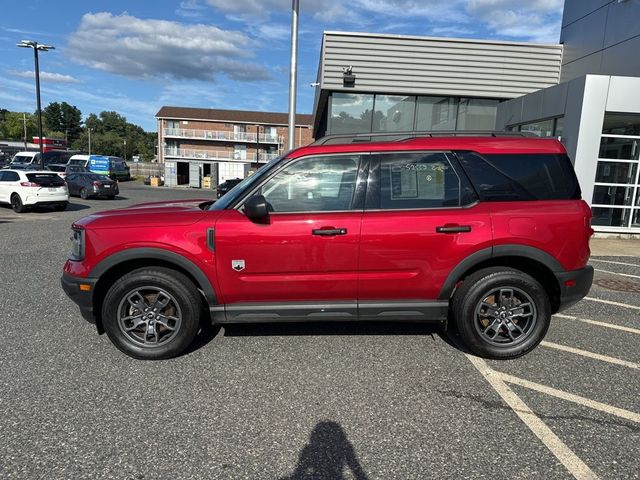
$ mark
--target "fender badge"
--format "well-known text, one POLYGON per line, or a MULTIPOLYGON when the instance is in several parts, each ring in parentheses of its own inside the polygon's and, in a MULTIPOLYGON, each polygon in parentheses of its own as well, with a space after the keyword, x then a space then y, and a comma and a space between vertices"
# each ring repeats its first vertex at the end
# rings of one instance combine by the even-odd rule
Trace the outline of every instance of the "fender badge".
POLYGON ((232 269, 239 272, 245 269, 245 261, 243 260, 232 260, 231 265, 232 263, 232 269))

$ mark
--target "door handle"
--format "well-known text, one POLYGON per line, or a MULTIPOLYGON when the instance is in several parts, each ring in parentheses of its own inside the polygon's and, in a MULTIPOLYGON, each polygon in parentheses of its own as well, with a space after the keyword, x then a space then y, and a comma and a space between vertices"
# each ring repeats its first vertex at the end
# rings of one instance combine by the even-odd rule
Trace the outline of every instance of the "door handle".
POLYGON ((456 225, 446 224, 448 225, 440 226, 436 227, 436 233, 444 233, 446 234, 451 233, 466 233, 471 231, 471 225, 456 225))
POLYGON ((340 228, 324 227, 319 229, 313 229, 312 232, 313 235, 323 236, 327 236, 346 235, 347 233, 347 228, 340 228))

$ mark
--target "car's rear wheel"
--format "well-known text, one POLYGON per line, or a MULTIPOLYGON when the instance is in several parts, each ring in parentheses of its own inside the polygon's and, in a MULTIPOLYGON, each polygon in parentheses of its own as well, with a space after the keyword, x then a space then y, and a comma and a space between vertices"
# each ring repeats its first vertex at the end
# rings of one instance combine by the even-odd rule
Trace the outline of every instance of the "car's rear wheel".
POLYGON ((503 267, 493 267, 480 270, 467 277, 454 295, 452 308, 456 325, 461 336, 467 347, 474 353, 483 357, 499 359, 515 358, 525 354, 537 346, 543 339, 548 329, 551 316, 551 310, 548 294, 539 282, 529 275, 519 270, 503 267))
POLYGON ((89 193, 86 188, 82 188, 80 191, 80 197, 84 200, 88 199, 89 197, 89 193))
POLYGON ((167 268, 155 267, 137 269, 125 275, 113 284, 105 297, 102 312, 102 323, 107 334, 116 347, 129 356, 140 359, 156 360, 170 358, 180 354, 189 346, 198 332, 201 308, 201 300, 198 290, 191 280, 181 273, 167 268))
POLYGON ((23 213, 27 210, 23 203, 20 196, 16 193, 14 193, 11 197, 11 205, 13 210, 17 213, 23 213))

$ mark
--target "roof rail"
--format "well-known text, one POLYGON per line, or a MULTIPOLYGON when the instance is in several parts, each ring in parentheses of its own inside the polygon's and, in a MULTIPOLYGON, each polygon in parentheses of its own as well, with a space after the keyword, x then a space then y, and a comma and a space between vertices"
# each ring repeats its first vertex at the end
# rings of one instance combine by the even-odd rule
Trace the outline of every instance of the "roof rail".
POLYGON ((400 142, 418 138, 427 138, 453 136, 466 137, 488 136, 489 137, 538 137, 534 133, 528 132, 517 132, 495 131, 477 130, 479 131, 431 131, 409 132, 386 132, 370 133, 340 134, 328 135, 317 140, 310 145, 314 146, 336 144, 361 143, 368 143, 378 141, 400 142))

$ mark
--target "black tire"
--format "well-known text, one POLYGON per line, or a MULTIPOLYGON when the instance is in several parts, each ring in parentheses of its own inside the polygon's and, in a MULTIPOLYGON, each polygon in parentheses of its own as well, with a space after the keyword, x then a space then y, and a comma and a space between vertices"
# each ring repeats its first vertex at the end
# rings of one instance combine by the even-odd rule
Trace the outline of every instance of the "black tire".
POLYGON ((57 211, 62 211, 66 210, 68 206, 68 202, 63 202, 58 204, 57 203, 54 207, 54 210, 57 211))
POLYGON ((86 188, 82 188, 80 191, 80 197, 84 200, 88 199, 89 197, 88 190, 87 192, 86 188))
POLYGON ((519 357, 534 349, 543 339, 549 327, 551 316, 551 307, 547 292, 537 280, 522 271, 505 267, 492 267, 477 271, 466 278, 456 292, 453 299, 452 310, 457 329, 465 344, 474 354, 487 358, 498 359, 507 359, 519 357))
POLYGON ((11 196, 11 205, 14 212, 18 213, 22 213, 26 212, 27 209, 22 202, 21 198, 20 198, 19 194, 15 193, 11 196))
POLYGON ((159 360, 175 357, 184 351, 193 341, 200 327, 200 318, 202 302, 199 292, 191 280, 180 272, 161 267, 148 267, 135 270, 123 276, 112 285, 104 299, 102 311, 102 321, 104 329, 113 344, 120 350, 133 358, 151 360, 159 360), (173 303, 169 302, 169 314, 164 308, 157 312, 158 317, 148 319, 147 315, 155 315, 150 310, 146 315, 143 306, 153 308, 160 298, 170 298, 173 303), (133 306, 129 299, 143 299, 143 303, 136 303, 141 307, 133 306), (173 322, 173 330, 166 328, 169 322, 168 318, 180 319, 173 322), (137 324, 140 326, 127 333, 125 329, 130 328, 137 324), (161 292, 154 298, 152 292, 156 289, 161 292), (142 293, 139 298, 134 292, 142 293), (155 332, 150 326, 158 327, 155 332), (134 320, 126 320, 134 316, 134 320))

